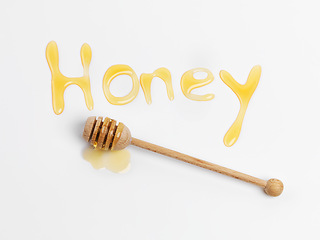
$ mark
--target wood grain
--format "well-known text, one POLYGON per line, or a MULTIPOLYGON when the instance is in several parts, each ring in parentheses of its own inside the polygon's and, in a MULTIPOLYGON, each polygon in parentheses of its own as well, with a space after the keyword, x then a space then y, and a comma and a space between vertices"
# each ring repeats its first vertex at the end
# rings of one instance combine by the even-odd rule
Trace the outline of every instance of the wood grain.
POLYGON ((182 153, 169 149, 163 147, 147 142, 134 138, 132 138, 131 143, 131 144, 157 153, 189 163, 218 173, 225 175, 251 183, 257 185, 261 187, 265 187, 267 183, 267 181, 248 175, 237 171, 208 162, 182 153))

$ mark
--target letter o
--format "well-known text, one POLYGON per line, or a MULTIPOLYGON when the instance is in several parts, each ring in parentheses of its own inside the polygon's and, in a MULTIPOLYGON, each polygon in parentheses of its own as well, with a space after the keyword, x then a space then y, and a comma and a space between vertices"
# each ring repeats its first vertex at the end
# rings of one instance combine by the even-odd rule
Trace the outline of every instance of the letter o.
POLYGON ((103 88, 104 94, 106 98, 111 104, 116 105, 124 105, 129 103, 135 99, 135 98, 138 94, 140 85, 139 84, 138 78, 136 74, 132 68, 130 66, 126 65, 118 64, 119 65, 114 65, 109 68, 106 72, 103 79, 103 88), (123 97, 115 97, 110 91, 110 85, 113 79, 120 75, 127 75, 131 77, 132 81, 132 89, 129 94, 123 97))

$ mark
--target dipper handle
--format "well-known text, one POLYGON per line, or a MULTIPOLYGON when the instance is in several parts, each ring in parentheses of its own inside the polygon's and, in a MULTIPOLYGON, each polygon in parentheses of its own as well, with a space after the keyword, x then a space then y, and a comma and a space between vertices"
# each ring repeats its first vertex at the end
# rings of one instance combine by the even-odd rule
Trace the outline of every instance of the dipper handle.
POLYGON ((209 170, 241 180, 250 183, 254 184, 263 188, 268 195, 273 196, 278 196, 282 193, 283 189, 283 184, 280 180, 276 179, 271 179, 267 181, 245 174, 234 170, 211 163, 182 153, 166 148, 144 141, 137 139, 132 137, 131 142, 132 145, 148 150, 170 157, 189 163, 209 170))
POLYGON ((89 117, 86 122, 83 134, 84 139, 97 149, 106 150, 120 150, 125 148, 130 144, 167 156, 207 169, 216 172, 262 187, 267 194, 271 196, 279 196, 283 190, 283 183, 277 179, 270 179, 267 181, 224 167, 180 153, 176 151, 169 149, 150 143, 131 137, 130 130, 122 123, 117 124, 115 120, 108 118, 103 119, 102 117, 89 117))

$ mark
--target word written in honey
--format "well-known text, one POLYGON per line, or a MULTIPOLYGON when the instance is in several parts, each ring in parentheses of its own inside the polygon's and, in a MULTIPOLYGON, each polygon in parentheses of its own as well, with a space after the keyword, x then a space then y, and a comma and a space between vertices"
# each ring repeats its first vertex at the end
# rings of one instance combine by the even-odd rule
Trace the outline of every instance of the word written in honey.
MULTIPOLYGON (((112 105, 123 105, 131 102, 137 97, 141 85, 147 103, 152 104, 151 93, 151 82, 156 76, 165 82, 168 97, 171 102, 174 98, 171 73, 167 68, 160 68, 151 73, 142 73, 140 77, 140 82, 134 70, 128 65, 118 64, 108 68, 103 78, 103 90, 106 98, 112 105), (121 97, 117 97, 112 94, 110 90, 110 85, 113 80, 120 75, 128 75, 132 80, 132 90, 125 96, 121 97)), ((64 107, 64 92, 67 87, 74 84, 80 87, 84 94, 86 105, 89 110, 93 110, 93 103, 90 86, 89 71, 89 66, 92 56, 91 47, 87 44, 83 44, 80 53, 82 65, 83 65, 84 73, 82 77, 69 78, 63 75, 59 69, 59 57, 57 45, 54 41, 48 43, 46 51, 46 56, 52 76, 52 99, 53 109, 56 114, 62 114, 64 107)), ((224 137, 224 144, 229 147, 233 145, 239 137, 245 114, 250 100, 259 82, 261 74, 261 67, 258 65, 253 67, 248 77, 247 82, 243 85, 236 82, 228 72, 224 70, 220 71, 220 77, 225 84, 231 88, 238 98, 240 102, 240 109, 236 119, 224 137)), ((196 68, 188 71, 182 75, 180 83, 182 92, 188 99, 196 101, 209 101, 214 98, 214 94, 207 94, 201 95, 193 94, 191 90, 210 84, 214 79, 212 72, 205 68, 196 68), (207 74, 207 77, 203 79, 195 79, 194 74, 198 72, 203 72, 207 74)))

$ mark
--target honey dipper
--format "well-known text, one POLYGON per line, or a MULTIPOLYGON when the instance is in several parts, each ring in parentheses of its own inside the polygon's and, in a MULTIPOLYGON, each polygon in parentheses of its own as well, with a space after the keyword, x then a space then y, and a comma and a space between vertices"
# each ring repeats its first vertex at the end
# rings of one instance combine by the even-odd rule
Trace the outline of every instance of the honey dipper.
POLYGON ((126 148, 129 144, 142 148, 195 165, 203 168, 229 176, 262 187, 268 196, 279 196, 283 190, 283 183, 277 179, 270 179, 267 181, 236 171, 202 160, 160 146, 137 139, 132 137, 129 129, 122 123, 117 124, 115 120, 108 118, 103 119, 101 116, 97 118, 93 116, 88 118, 84 128, 83 137, 84 139, 97 149, 104 150, 120 150, 126 148))

